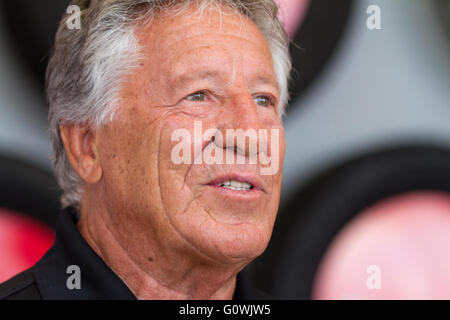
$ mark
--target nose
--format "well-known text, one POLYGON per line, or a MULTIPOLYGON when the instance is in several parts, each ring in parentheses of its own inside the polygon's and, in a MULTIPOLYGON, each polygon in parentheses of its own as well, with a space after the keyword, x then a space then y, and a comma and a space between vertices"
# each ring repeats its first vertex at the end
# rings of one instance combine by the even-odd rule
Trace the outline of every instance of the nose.
POLYGON ((260 129, 264 129, 259 117, 257 107, 254 102, 253 97, 249 94, 240 94, 232 99, 223 107, 222 111, 219 115, 217 132, 214 136, 214 143, 219 147, 225 149, 233 149, 236 154, 249 158, 256 157, 259 152, 265 152, 266 148, 266 144, 260 142, 260 129))

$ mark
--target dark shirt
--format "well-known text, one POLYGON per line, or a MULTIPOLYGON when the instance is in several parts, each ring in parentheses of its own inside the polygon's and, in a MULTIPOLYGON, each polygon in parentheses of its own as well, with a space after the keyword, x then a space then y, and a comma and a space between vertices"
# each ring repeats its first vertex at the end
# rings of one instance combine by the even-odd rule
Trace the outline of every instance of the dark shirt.
MULTIPOLYGON (((31 268, 21 273, 0 285, 0 299, 21 300, 45 299, 58 300, 133 300, 137 299, 125 284, 104 262, 87 243, 77 229, 75 217, 68 208, 60 214, 56 228, 55 243, 43 257, 31 268), (78 266, 80 271, 80 289, 75 288, 69 289, 67 284, 68 278, 73 275, 73 270, 67 268, 73 265, 78 266)), ((264 293, 254 289, 247 279, 245 271, 238 274, 233 300, 251 300, 268 298, 264 293)))

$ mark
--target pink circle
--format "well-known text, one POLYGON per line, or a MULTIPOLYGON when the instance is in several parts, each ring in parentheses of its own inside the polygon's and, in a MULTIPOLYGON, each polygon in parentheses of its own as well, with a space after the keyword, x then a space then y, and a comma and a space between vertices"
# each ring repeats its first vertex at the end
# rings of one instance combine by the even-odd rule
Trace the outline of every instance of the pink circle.
POLYGON ((279 9, 279 14, 278 16, 284 25, 286 31, 291 39, 293 38, 298 29, 301 25, 305 17, 309 7, 311 0, 274 0, 277 2, 279 9))
POLYGON ((417 192, 397 196, 381 202, 363 211, 340 232, 329 248, 323 259, 316 276, 313 294, 313 299, 450 299, 450 194, 441 192, 417 192))
POLYGON ((28 216, 8 210, 0 208, 0 284, 15 275, 34 265, 52 245, 54 241, 54 233, 49 227, 28 216))

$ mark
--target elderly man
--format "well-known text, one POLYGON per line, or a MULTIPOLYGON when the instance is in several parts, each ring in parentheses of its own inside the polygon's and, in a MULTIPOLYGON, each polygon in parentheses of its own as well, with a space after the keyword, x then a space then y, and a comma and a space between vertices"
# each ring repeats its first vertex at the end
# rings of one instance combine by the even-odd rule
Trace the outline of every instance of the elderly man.
POLYGON ((50 108, 49 118, 54 149, 55 174, 63 191, 62 204, 65 209, 58 221, 55 244, 35 266, 5 283, 0 290, 0 297, 14 299, 252 299, 259 297, 241 274, 245 266, 264 251, 270 239, 279 203, 282 165, 285 146, 281 117, 288 98, 287 83, 290 67, 286 35, 277 17, 277 8, 273 0, 169 0, 79 0, 72 3, 81 9, 80 29, 68 28, 70 14, 61 22, 47 72, 47 92, 50 108))

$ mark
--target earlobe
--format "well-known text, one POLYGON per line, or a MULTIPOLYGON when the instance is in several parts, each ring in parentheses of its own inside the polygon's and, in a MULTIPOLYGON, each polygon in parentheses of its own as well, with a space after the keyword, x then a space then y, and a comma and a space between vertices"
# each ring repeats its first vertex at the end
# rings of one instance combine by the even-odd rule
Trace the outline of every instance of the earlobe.
POLYGON ((74 125, 59 125, 60 132, 66 152, 68 158, 74 171, 79 175, 81 179, 87 183, 92 184, 99 182, 102 176, 102 169, 100 161, 94 133, 89 126, 85 125, 76 124, 74 125))

